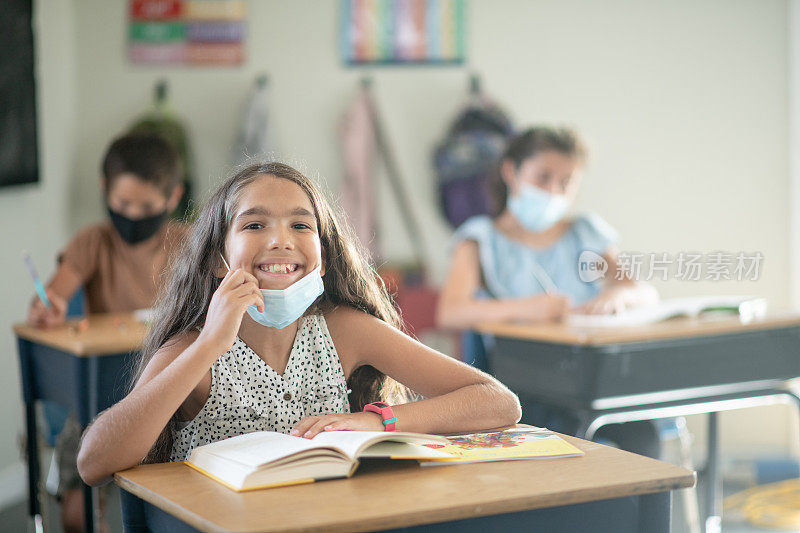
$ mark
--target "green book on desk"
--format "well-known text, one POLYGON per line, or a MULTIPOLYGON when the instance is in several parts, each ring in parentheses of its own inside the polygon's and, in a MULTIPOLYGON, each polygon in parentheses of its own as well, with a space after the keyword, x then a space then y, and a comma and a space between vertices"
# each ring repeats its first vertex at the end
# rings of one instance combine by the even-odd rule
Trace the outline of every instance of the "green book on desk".
POLYGON ((666 299, 652 305, 637 307, 630 309, 618 314, 595 315, 572 314, 567 316, 566 323, 574 327, 592 327, 607 328, 636 326, 654 323, 681 316, 695 317, 701 314, 712 312, 733 313, 738 314, 746 321, 765 316, 767 306, 766 299, 747 296, 700 296, 692 297, 666 299))

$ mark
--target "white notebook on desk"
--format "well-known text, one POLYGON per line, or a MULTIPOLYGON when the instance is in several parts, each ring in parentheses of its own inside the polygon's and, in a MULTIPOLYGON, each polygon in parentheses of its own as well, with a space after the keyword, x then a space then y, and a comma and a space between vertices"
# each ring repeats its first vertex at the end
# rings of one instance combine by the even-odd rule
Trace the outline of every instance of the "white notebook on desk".
POLYGON ((665 299, 653 305, 634 308, 618 314, 600 315, 571 314, 567 316, 566 323, 571 326, 578 327, 623 327, 649 324, 675 317, 682 316, 696 317, 702 313, 711 312, 720 312, 737 313, 745 320, 750 320, 764 316, 767 308, 766 299, 749 296, 700 296, 683 298, 665 299))

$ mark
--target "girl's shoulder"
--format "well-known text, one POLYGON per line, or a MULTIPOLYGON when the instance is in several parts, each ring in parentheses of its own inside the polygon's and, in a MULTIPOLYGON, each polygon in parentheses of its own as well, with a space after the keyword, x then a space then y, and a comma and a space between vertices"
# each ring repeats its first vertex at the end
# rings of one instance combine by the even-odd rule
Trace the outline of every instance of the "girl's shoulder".
POLYGON ((338 331, 349 331, 355 329, 352 333, 358 333, 358 327, 369 327, 377 322, 383 323, 381 320, 365 312, 345 304, 340 304, 326 311, 322 315, 332 335, 334 334, 334 330, 338 331))
POLYGON ((192 330, 177 334, 170 338, 161 345, 154 356, 155 357, 164 357, 173 359, 185 350, 198 338, 200 331, 198 330, 192 330))
POLYGON ((383 322, 369 314, 347 305, 341 304, 326 312, 322 315, 332 342, 339 357, 345 375, 349 376, 353 369, 359 366, 359 362, 363 360, 363 350, 373 344, 376 322, 383 322))
POLYGON ((493 219, 486 215, 479 215, 468 219, 458 227, 450 239, 448 246, 448 253, 452 255, 461 246, 468 243, 474 243, 479 248, 491 248, 493 243, 498 235, 498 231, 495 227, 493 219))
POLYGON ((480 215, 471 217, 461 224, 456 230, 452 238, 451 244, 453 245, 465 240, 481 241, 489 237, 496 232, 493 219, 486 215, 480 215))
POLYGON ((162 344, 149 360, 137 382, 137 388, 140 384, 145 383, 151 379, 171 363, 196 340, 199 333, 198 331, 191 331, 175 335, 162 344))
POLYGON ((375 340, 385 330, 394 328, 382 320, 370 314, 345 304, 340 304, 323 315, 330 335, 339 352, 352 350, 359 351, 365 347, 369 347, 370 342, 375 340))
POLYGON ((582 213, 573 217, 570 230, 576 235, 583 249, 593 251, 599 254, 605 253, 609 247, 615 244, 619 239, 619 235, 617 231, 601 217, 594 213, 582 213))

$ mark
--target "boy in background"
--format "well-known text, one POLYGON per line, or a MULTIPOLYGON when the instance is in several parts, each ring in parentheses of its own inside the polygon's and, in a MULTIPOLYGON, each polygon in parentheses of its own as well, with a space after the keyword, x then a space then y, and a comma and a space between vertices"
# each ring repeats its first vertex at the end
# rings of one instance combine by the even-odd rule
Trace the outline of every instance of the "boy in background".
MULTIPOLYGON (((171 253, 179 247, 187 235, 188 226, 168 219, 183 195, 182 170, 178 155, 169 143, 156 136, 142 135, 125 135, 112 142, 103 160, 101 184, 109 218, 80 230, 58 256, 58 268, 45 289, 52 305, 47 309, 37 297, 32 301, 27 318, 28 323, 41 327, 50 327, 64 323, 68 302, 80 287, 84 288, 87 313, 123 312, 153 307, 171 253)), ((70 415, 56 444, 56 455, 59 465, 59 493, 62 505, 62 523, 66 532, 83 530, 83 495, 76 465, 76 458, 80 437, 80 428, 74 415, 70 415)))

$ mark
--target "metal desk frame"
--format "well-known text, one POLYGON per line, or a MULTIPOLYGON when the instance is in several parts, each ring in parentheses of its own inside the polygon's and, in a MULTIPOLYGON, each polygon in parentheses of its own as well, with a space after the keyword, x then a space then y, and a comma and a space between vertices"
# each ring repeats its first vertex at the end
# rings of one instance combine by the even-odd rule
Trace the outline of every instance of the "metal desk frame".
MULTIPOLYGON (((86 428, 95 416, 124 397, 127 391, 129 374, 136 352, 97 356, 79 356, 18 337, 18 345, 25 412, 29 507, 29 515, 33 517, 36 531, 40 533, 43 529, 39 491, 40 465, 36 408, 36 400, 52 400, 75 412, 82 430, 86 428)), ((84 498, 84 514, 87 532, 94 533, 96 489, 83 484, 84 498)))
MULTIPOLYGON (((705 520, 706 532, 719 531, 721 520, 721 481, 719 471, 718 412, 781 403, 795 404, 800 410, 800 396, 787 381, 800 375, 800 326, 791 325, 769 329, 712 335, 700 335, 670 339, 589 345, 580 345, 498 336, 491 356, 497 377, 522 397, 572 412, 578 419, 576 436, 591 440, 599 428, 611 424, 708 413, 707 510, 705 520), (559 398, 560 386, 565 395, 559 398), (752 364, 758 353, 757 366, 752 364), (546 375, 536 376, 537 370, 546 375)), ((537 423, 523 418, 526 423, 537 423)))
MULTIPOLYGON (((707 512, 705 518, 705 528, 707 532, 720 530, 722 513, 720 497, 722 493, 722 487, 719 465, 718 413, 722 411, 777 404, 793 404, 800 410, 800 396, 789 388, 783 381, 776 381, 771 388, 759 388, 763 383, 755 382, 751 390, 742 390, 742 383, 731 387, 731 392, 727 394, 720 394, 655 403, 633 403, 629 406, 603 410, 588 410, 582 413, 582 419, 578 434, 588 440, 592 440, 598 429, 608 424, 630 422, 699 414, 708 414, 707 464, 705 470, 707 480, 706 489, 707 512)), ((636 402, 636 397, 630 397, 631 402, 636 402)), ((678 394, 683 391, 671 391, 678 394)))

